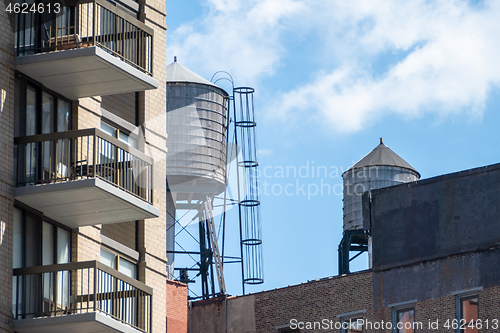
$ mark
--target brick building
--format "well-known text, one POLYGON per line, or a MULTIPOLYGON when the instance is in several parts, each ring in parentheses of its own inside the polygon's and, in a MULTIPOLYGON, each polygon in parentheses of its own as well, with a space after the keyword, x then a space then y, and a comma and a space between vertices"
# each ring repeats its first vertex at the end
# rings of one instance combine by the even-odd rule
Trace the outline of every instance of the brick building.
POLYGON ((498 332, 500 328, 500 195, 500 164, 470 170, 368 191, 361 195, 362 220, 360 225, 371 238, 371 269, 307 282, 301 284, 248 295, 193 302, 190 307, 188 325, 191 332, 414 332, 498 332))
MULTIPOLYGON (((15 2, 0 0, 0 144, 2 148, 0 169, 0 332, 166 332, 167 287, 166 280, 166 194, 165 187, 166 123, 155 119, 166 114, 166 47, 165 2, 161 0, 106 0, 47 2, 15 2)), ((180 305, 186 307, 181 295, 177 295, 180 305)))
POLYGON ((187 322, 188 308, 187 306, 188 292, 187 288, 185 284, 177 281, 167 280, 167 306, 166 310, 167 324, 167 332, 187 333, 187 322))

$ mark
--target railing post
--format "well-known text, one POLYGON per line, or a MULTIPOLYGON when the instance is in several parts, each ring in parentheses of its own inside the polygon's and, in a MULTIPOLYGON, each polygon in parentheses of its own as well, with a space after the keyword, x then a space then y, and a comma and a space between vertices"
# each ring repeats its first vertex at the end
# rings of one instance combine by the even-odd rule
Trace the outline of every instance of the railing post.
POLYGON ((154 198, 153 194, 154 192, 153 188, 154 176, 154 167, 152 163, 150 166, 150 173, 149 178, 150 178, 149 182, 150 190, 150 201, 153 205, 154 203, 154 198))
POLYGON ((93 19, 92 38, 92 45, 96 45, 96 39, 97 33, 96 35, 97 25, 97 4, 96 0, 94 0, 93 3, 93 19))
POLYGON ((98 269, 96 263, 95 263, 93 268, 94 272, 94 284, 93 288, 94 292, 93 305, 93 310, 96 311, 97 311, 98 307, 97 306, 97 299, 98 291, 97 293, 98 283, 98 269))
POLYGON ((78 35, 82 36, 81 35, 81 25, 82 25, 80 13, 81 9, 81 8, 79 7, 83 5, 79 3, 74 6, 75 8, 74 21, 75 19, 74 26, 74 32, 75 36, 78 35))
MULTIPOLYGON (((49 281, 49 289, 52 288, 54 292, 53 298, 52 302, 53 300, 54 313, 57 312, 58 291, 58 272, 51 272, 53 273, 49 273, 51 277, 49 281), (52 285, 51 281, 52 283, 53 281, 53 287, 52 285), (53 274, 53 278, 52 276, 53 274)), ((50 291, 49 291, 49 295, 50 295, 50 291)), ((62 302, 61 305, 62 307, 62 302)))
POLYGON ((150 295, 149 308, 149 316, 150 314, 149 323, 149 333, 153 332, 152 331, 153 312, 153 294, 150 295))
POLYGON ((20 299, 19 301, 20 295, 20 280, 21 280, 19 276, 16 276, 16 293, 15 310, 15 319, 19 319, 19 305, 20 299))
POLYGON ((98 166, 97 160, 97 156, 98 144, 97 146, 98 141, 98 137, 96 132, 94 132, 93 137, 93 151, 92 172, 92 176, 95 178, 97 174, 96 171, 97 166, 98 166))
POLYGON ((15 165, 15 169, 14 174, 15 172, 15 178, 16 186, 20 184, 19 175, 19 167, 21 163, 22 160, 20 154, 20 146, 19 144, 15 146, 17 160, 15 165))
POLYGON ((71 145, 71 158, 70 165, 72 168, 72 178, 75 179, 78 177, 77 170, 77 161, 78 151, 77 153, 78 138, 72 138, 70 139, 71 145))
POLYGON ((119 167, 120 169, 120 165, 119 163, 120 159, 119 152, 120 154, 119 148, 115 145, 113 143, 114 149, 113 148, 114 158, 114 172, 112 172, 113 174, 114 183, 120 187, 121 187, 120 180, 119 175, 120 177, 119 167))
POLYGON ((57 181, 58 177, 58 157, 58 152, 59 140, 55 140, 54 143, 55 147, 54 152, 54 173, 55 171, 54 177, 54 181, 57 181))
POLYGON ((154 45, 153 38, 155 38, 151 35, 150 35, 146 37, 147 42, 146 43, 149 48, 147 46, 145 52, 148 52, 149 49, 149 63, 147 67, 150 67, 148 68, 144 68, 151 74, 149 75, 153 75, 153 61, 154 45))

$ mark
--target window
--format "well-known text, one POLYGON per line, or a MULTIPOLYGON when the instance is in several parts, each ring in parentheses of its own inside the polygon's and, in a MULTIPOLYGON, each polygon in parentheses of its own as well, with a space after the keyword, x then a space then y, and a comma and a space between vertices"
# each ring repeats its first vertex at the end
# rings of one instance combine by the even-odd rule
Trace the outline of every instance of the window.
MULTIPOLYGON (((127 189, 132 189, 137 187, 136 179, 138 174, 134 174, 134 158, 130 153, 122 149, 118 149, 112 144, 105 140, 100 140, 99 142, 100 150, 99 163, 103 165, 118 165, 120 177, 116 178, 114 172, 108 172, 104 170, 102 177, 109 180, 115 179, 119 185, 127 189)), ((137 141, 131 136, 129 132, 118 127, 113 126, 105 122, 101 121, 101 130, 111 136, 116 138, 128 146, 136 148, 137 146, 137 141)))
POLYGON ((342 328, 341 332, 344 333, 359 333, 363 332, 363 318, 361 317, 350 317, 348 318, 342 318, 342 328))
MULTIPOLYGON (((36 53, 51 51, 55 50, 56 40, 58 45, 64 44, 73 43, 74 39, 68 38, 74 36, 75 30, 75 6, 64 6, 62 5, 59 12, 46 10, 41 13, 35 13, 30 11, 15 16, 16 20, 15 47, 18 55, 26 55, 36 53)), ((40 1, 29 0, 19 1, 16 3, 25 3, 32 4, 40 1)))
MULTIPOLYGON (((101 310, 121 318, 127 322, 132 323, 136 322, 138 309, 137 300, 132 298, 120 298, 117 303, 111 300, 101 303, 101 310)), ((134 263, 106 249, 101 248, 101 263, 117 270, 130 278, 137 279, 137 265, 134 263)), ((99 278, 100 284, 101 284, 99 289, 103 292, 126 291, 133 290, 133 287, 129 284, 123 281, 118 280, 106 273, 101 271, 99 278)))
POLYGON ((393 309, 393 322, 394 332, 399 333, 414 333, 415 312, 414 307, 406 307, 404 308, 397 308, 393 309))
MULTIPOLYGON (((45 90, 40 86, 34 84, 23 77, 17 77, 15 85, 15 137, 20 137, 58 132, 64 132, 71 129, 71 103, 57 95, 45 90)), ((42 143, 32 143, 20 146, 15 152, 15 157, 18 161, 17 165, 16 184, 30 184, 43 182, 43 180, 60 177, 66 177, 68 170, 67 162, 69 158, 70 151, 69 138, 64 140, 46 141, 42 143)))
MULTIPOLYGON (((30 211, 14 207, 13 269, 17 268, 66 263, 70 263, 70 231, 57 226, 53 223, 30 211)), ((65 271, 55 273, 44 273, 39 281, 36 277, 24 280, 23 276, 19 281, 19 287, 17 279, 13 279, 13 312, 16 313, 16 303, 18 308, 17 313, 38 313, 44 305, 36 300, 42 298, 44 302, 56 303, 61 308, 69 307, 69 272, 65 271)))
POLYGON ((13 258, 14 268, 37 266, 44 265, 70 263, 70 231, 57 226, 53 223, 30 211, 15 207, 14 212, 14 245, 13 258))
POLYGON ((101 248, 101 252, 100 256, 101 256, 100 262, 112 268, 117 270, 125 275, 134 279, 137 279, 137 265, 131 261, 126 259, 119 255, 113 252, 103 248, 101 248))
POLYGON ((462 330, 460 327, 457 329, 457 333, 477 333, 478 329, 475 325, 477 321, 479 316, 478 310, 478 297, 476 293, 472 295, 467 295, 457 296, 457 317, 458 321, 462 327, 462 330))
POLYGON ((126 130, 120 129, 105 122, 101 122, 101 130, 111 136, 117 138, 122 142, 123 142, 129 146, 136 148, 137 148, 137 140, 130 136, 130 134, 126 130))

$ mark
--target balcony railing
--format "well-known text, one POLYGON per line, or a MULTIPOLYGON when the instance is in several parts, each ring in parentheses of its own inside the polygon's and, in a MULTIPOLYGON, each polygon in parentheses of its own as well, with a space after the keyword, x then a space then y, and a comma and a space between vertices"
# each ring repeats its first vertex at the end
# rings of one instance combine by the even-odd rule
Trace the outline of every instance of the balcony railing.
POLYGON ((60 50, 97 46, 147 74, 152 76, 153 48, 153 30, 123 10, 114 6, 105 0, 97 0, 91 1, 83 0, 81 1, 65 1, 61 3, 60 11, 56 14, 54 10, 59 7, 52 7, 52 12, 36 13, 21 13, 16 15, 16 37, 15 44, 17 56, 49 52, 60 50))
POLYGON ((143 332, 151 332, 152 308, 152 289, 140 282, 96 261, 80 262, 14 269, 14 292, 13 306, 14 320, 85 313, 97 311, 109 316, 118 321, 131 326, 143 332))
POLYGON ((153 203, 153 159, 140 151, 95 128, 36 135, 15 138, 14 142, 16 146, 15 151, 17 161, 16 178, 16 186, 24 186, 57 183, 98 177, 136 196, 149 203, 153 203))

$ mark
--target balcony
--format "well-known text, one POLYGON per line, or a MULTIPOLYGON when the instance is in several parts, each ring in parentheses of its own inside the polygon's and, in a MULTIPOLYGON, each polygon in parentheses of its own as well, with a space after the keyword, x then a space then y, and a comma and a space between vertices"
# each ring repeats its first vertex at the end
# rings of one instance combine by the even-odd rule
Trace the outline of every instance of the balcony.
POLYGON ((75 100, 79 98, 148 90, 157 88, 159 82, 152 77, 153 59, 153 30, 129 14, 105 0, 62 1, 60 13, 28 13, 16 15, 16 33, 15 48, 17 57, 15 63, 16 69, 62 95, 75 100))
POLYGON ((96 261, 80 262, 14 269, 13 311, 15 331, 21 333, 54 333, 113 332, 135 333, 144 332, 151 332, 152 306, 152 289, 140 282, 96 261))
POLYGON ((16 174, 16 187, 14 191, 15 199, 41 212, 48 217, 73 228, 89 225, 104 224, 159 217, 159 209, 153 206, 153 162, 152 158, 97 129, 80 130, 29 136, 15 138, 15 154, 17 163, 16 174))

